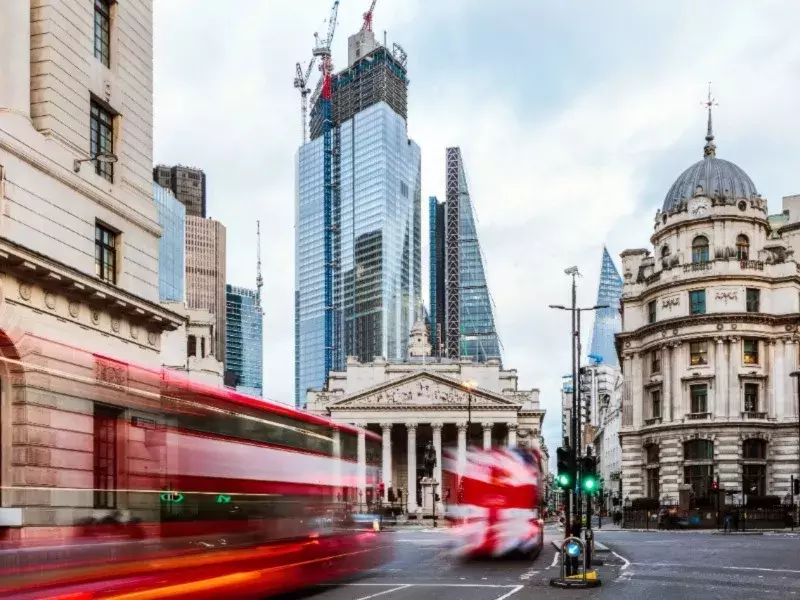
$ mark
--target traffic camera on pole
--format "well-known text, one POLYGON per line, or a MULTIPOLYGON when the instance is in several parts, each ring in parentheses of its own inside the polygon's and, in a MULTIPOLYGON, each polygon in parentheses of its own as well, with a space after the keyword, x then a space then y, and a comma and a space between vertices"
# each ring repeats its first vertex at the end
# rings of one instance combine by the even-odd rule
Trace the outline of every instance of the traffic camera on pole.
POLYGON ((557 469, 556 484, 561 489, 570 489, 573 485, 575 481, 575 471, 570 448, 559 447, 557 450, 557 469))

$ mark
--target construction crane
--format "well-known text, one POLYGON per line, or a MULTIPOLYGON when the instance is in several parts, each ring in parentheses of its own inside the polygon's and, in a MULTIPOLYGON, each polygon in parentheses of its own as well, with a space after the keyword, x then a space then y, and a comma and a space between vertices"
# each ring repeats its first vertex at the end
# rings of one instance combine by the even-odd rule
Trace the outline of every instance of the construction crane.
POLYGON ((260 227, 260 220, 257 220, 257 275, 256 279, 257 295, 257 299, 259 307, 263 315, 263 310, 261 306, 261 290, 263 286, 263 281, 261 259, 260 227))
POLYGON ((308 102, 308 96, 311 90, 307 86, 310 75, 317 57, 313 55, 304 73, 300 62, 296 63, 296 75, 294 81, 294 87, 300 91, 301 97, 302 138, 304 144, 307 140, 307 135, 308 129, 307 124, 308 102))
POLYGON ((334 333, 334 313, 336 309, 333 300, 333 283, 335 267, 333 257, 333 186, 332 177, 333 173, 332 122, 332 69, 331 48, 335 31, 339 4, 339 0, 335 0, 330 14, 327 36, 322 41, 315 32, 316 45, 312 54, 321 58, 322 84, 320 96, 323 124, 323 170, 324 188, 323 203, 324 225, 324 366, 326 379, 332 369, 335 348, 334 333))
POLYGON ((363 20, 362 31, 372 31, 372 19, 377 0, 372 0, 369 10, 363 15, 363 20))

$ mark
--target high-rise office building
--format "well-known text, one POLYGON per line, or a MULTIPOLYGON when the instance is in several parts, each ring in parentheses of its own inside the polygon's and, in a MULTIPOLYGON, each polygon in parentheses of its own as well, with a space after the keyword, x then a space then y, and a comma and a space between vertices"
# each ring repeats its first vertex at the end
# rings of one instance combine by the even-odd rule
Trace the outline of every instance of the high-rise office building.
POLYGON ((184 205, 167 189, 154 182, 153 187, 154 200, 157 208, 159 224, 162 229, 162 235, 159 241, 158 267, 159 271, 159 296, 161 301, 168 302, 183 302, 185 298, 185 264, 186 210, 184 205))
POLYGON ((258 291, 234 286, 228 284, 226 290, 226 371, 235 375, 235 386, 238 391, 260 397, 262 393, 263 353, 263 314, 258 291))
POLYGON ((332 77, 329 100, 321 96, 312 101, 311 140, 300 148, 297 161, 295 332, 295 400, 301 404, 307 389, 322 387, 331 368, 343 368, 346 355, 368 362, 379 356, 396 360, 406 357, 409 335, 421 294, 421 208, 420 149, 407 135, 406 111, 407 79, 404 53, 396 46, 393 51, 376 44, 350 40, 356 51, 348 68, 332 77))
POLYGON ((623 285, 623 281, 606 248, 604 246, 597 298, 597 305, 604 305, 608 307, 599 309, 595 314, 590 346, 590 353, 596 357, 602 357, 602 363, 614 367, 619 366, 615 344, 615 335, 621 332, 622 328, 621 317, 619 310, 623 285))
POLYGON ((430 324, 434 355, 451 358, 468 357, 477 362, 485 362, 489 357, 501 358, 500 341, 495 327, 492 301, 485 276, 482 254, 477 234, 475 213, 467 183, 466 173, 460 148, 454 147, 446 150, 446 202, 440 202, 433 196, 429 201, 430 245, 430 324))
POLYGON ((221 362, 225 362, 226 273, 226 229, 219 221, 188 215, 186 219, 186 301, 189 308, 207 309, 215 316, 216 324, 213 337, 214 345, 210 352, 221 362))
POLYGON ((190 167, 157 165, 153 170, 153 178, 156 183, 170 190, 185 207, 187 215, 205 218, 207 205, 206 196, 206 176, 202 170, 190 167))

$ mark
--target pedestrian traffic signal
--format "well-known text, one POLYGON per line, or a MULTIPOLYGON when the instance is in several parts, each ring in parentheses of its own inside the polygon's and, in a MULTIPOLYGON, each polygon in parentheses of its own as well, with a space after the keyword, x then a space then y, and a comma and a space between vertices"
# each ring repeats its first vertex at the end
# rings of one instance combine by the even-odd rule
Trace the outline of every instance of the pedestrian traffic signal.
POLYGON ((719 482, 715 480, 715 481, 712 482, 712 490, 714 491, 718 491, 719 489, 719 482))
POLYGON ((800 479, 794 479, 793 484, 793 494, 796 495, 800 495, 800 479))
POLYGON ((600 487, 599 480, 596 470, 596 458, 591 456, 587 456, 582 459, 581 468, 581 472, 580 487, 586 494, 591 495, 597 493, 600 487))
POLYGON ((572 454, 570 448, 559 447, 557 450, 557 470, 556 483, 559 488, 564 489, 570 489, 575 480, 575 473, 574 464, 572 460, 572 454))

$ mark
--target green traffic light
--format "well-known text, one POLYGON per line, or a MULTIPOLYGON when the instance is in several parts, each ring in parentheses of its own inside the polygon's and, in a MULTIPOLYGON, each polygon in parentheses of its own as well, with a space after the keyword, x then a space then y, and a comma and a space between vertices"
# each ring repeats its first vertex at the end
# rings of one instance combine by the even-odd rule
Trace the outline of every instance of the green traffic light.
POLYGON ((582 484, 582 488, 587 492, 595 492, 598 486, 598 483, 596 479, 592 477, 588 477, 583 480, 582 484))
POLYGON ((560 473, 557 478, 557 483, 559 487, 566 488, 570 486, 571 480, 569 475, 565 473, 560 473))

